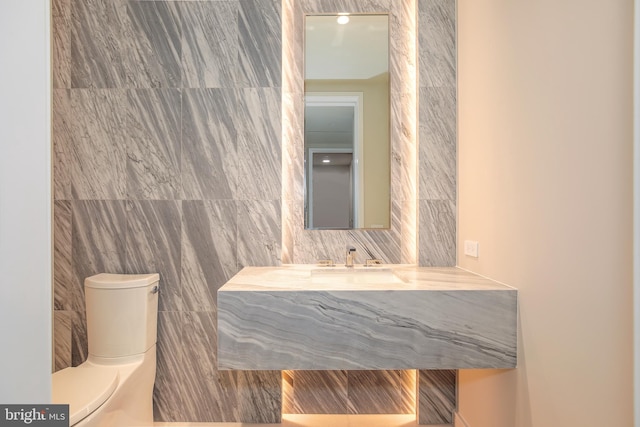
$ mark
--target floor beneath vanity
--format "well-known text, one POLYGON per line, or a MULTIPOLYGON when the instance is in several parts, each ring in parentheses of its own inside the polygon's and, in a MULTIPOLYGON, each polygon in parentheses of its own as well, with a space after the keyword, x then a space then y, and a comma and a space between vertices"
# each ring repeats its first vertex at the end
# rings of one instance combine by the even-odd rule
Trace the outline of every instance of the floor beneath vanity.
POLYGON ((234 423, 155 423, 153 427, 417 427, 415 420, 415 415, 292 415, 288 414, 283 416, 283 420, 281 424, 256 424, 234 423))

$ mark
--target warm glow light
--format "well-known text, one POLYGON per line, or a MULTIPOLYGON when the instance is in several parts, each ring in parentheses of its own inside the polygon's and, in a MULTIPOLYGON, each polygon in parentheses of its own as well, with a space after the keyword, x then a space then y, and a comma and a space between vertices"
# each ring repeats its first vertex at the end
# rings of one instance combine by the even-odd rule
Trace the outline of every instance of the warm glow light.
POLYGON ((350 19, 349 16, 345 15, 339 15, 337 18, 337 23, 343 25, 348 23, 350 19))

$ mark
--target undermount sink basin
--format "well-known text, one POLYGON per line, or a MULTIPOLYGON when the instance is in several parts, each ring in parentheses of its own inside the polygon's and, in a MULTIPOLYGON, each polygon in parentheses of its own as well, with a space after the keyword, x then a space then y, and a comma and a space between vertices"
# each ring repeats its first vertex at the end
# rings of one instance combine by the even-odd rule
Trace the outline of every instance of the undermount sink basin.
POLYGON ((327 283, 338 284, 342 283, 349 284, 380 284, 405 283, 390 268, 378 267, 355 267, 351 268, 343 267, 323 267, 310 270, 311 283, 318 284, 327 283))

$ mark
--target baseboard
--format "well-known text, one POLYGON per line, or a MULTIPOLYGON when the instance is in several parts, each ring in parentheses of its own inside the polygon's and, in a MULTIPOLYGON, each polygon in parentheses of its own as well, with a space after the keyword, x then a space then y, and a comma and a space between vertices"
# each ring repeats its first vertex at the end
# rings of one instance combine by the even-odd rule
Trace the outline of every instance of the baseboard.
POLYGON ((456 411, 454 417, 454 427, 470 427, 469 425, 459 413, 460 412, 456 411))

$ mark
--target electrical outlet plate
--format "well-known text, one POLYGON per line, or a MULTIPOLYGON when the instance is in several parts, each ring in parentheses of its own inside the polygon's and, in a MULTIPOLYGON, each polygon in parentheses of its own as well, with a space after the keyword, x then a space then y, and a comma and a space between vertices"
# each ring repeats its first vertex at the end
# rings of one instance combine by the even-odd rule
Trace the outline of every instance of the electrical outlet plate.
POLYGON ((479 254, 479 244, 477 241, 465 240, 464 245, 464 254, 468 256, 478 258, 479 254))

